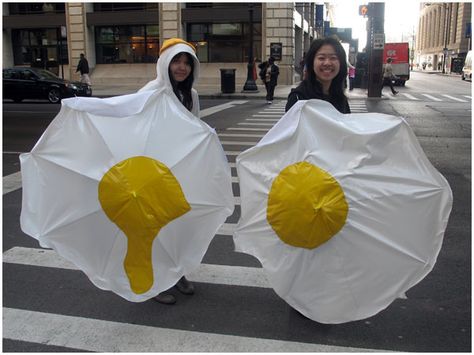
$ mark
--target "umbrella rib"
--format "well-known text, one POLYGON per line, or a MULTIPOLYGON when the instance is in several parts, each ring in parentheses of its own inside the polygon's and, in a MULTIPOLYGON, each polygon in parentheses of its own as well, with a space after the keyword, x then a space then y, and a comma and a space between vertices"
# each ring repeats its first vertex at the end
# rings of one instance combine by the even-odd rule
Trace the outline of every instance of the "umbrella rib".
POLYGON ((33 154, 34 158, 37 159, 45 161, 52 164, 70 171, 80 175, 97 182, 100 181, 95 178, 85 175, 81 172, 75 170, 70 167, 62 165, 54 161, 52 161, 40 155, 33 154))
POLYGON ((41 234, 44 236, 50 233, 55 230, 63 228, 79 221, 83 219, 96 213, 101 211, 101 207, 97 209, 92 211, 79 217, 72 221, 66 222, 68 223, 54 225, 49 228, 48 230, 41 234))

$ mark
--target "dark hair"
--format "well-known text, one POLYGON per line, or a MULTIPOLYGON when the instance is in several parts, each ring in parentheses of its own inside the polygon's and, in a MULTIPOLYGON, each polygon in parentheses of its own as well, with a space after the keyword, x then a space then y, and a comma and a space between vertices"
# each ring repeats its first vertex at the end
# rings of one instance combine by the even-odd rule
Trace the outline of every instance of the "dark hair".
POLYGON ((313 68, 314 66, 314 58, 321 47, 325 45, 331 45, 334 49, 339 60, 340 66, 339 72, 332 81, 329 90, 331 101, 347 100, 344 93, 344 82, 347 76, 347 66, 345 50, 337 39, 333 37, 327 37, 325 38, 317 39, 313 41, 305 57, 305 63, 307 70, 307 79, 310 83, 312 85, 319 87, 322 92, 322 87, 317 79, 313 68))
POLYGON ((180 82, 175 81, 172 75, 169 66, 168 68, 168 72, 173 91, 177 97, 188 110, 191 111, 193 107, 192 95, 191 90, 193 85, 194 77, 194 61, 192 57, 189 53, 184 52, 180 52, 173 57, 171 61, 172 61, 179 56, 185 54, 191 67, 191 71, 188 77, 184 81, 180 82))
POLYGON ((272 56, 270 56, 268 60, 269 64, 273 64, 275 60, 276 59, 272 56))

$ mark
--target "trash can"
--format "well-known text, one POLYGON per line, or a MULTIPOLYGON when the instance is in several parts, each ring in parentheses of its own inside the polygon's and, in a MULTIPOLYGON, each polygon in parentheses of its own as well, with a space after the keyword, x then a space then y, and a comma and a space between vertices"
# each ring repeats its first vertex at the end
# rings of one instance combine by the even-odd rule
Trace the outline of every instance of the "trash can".
POLYGON ((236 69, 220 69, 221 75, 221 92, 224 93, 234 93, 235 91, 235 73, 236 69))

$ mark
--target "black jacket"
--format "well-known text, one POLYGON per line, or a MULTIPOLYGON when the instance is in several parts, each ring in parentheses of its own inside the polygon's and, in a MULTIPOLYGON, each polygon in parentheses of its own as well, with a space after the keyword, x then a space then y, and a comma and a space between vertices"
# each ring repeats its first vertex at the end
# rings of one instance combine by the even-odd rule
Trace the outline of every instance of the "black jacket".
POLYGON ((347 113, 351 113, 349 105, 347 99, 344 95, 340 97, 331 97, 326 95, 322 92, 322 88, 320 84, 313 85, 307 80, 303 80, 296 88, 292 89, 288 97, 286 106, 284 111, 288 111, 298 100, 319 99, 329 102, 340 112, 345 114, 347 113))
MULTIPOLYGON (((276 64, 272 64, 271 66, 270 75, 270 85, 276 86, 277 85, 277 81, 279 74, 279 68, 276 64)), ((258 65, 260 69, 259 75, 262 81, 265 82, 265 78, 267 69, 270 64, 268 62, 264 62, 258 65)))
POLYGON ((77 67, 76 72, 80 71, 80 74, 88 74, 89 72, 89 68, 87 59, 83 58, 81 59, 80 59, 78 64, 77 67))

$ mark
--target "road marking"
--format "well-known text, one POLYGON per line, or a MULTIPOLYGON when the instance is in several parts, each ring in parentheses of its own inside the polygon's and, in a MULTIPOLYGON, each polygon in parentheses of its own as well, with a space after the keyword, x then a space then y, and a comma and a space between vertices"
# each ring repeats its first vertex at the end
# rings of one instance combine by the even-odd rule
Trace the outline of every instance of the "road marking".
POLYGON ((236 223, 224 223, 219 229, 217 233, 217 234, 222 235, 232 236, 235 229, 237 225, 236 223))
POLYGON ((224 145, 236 145, 249 146, 253 146, 258 143, 257 142, 239 141, 221 141, 221 144, 224 145))
MULTIPOLYGON (((241 123, 236 123, 240 126, 270 126, 270 127, 275 125, 275 122, 264 123, 262 122, 239 122, 241 123)), ((266 119, 265 121, 267 121, 266 119)))
POLYGON ((6 154, 10 154, 19 155, 25 153, 25 152, 9 151, 4 151, 1 153, 6 154))
POLYGON ((418 101, 421 100, 411 95, 406 93, 403 93, 401 94, 412 100, 414 100, 418 101))
POLYGON ((243 100, 235 100, 219 105, 213 106, 209 108, 201 110, 200 111, 200 118, 203 118, 221 111, 230 108, 235 107, 233 106, 243 104, 249 101, 243 100))
POLYGON ((240 154, 242 152, 240 151, 224 151, 226 155, 232 156, 236 156, 240 154))
POLYGON ((21 171, 17 172, 3 177, 3 195, 21 188, 22 184, 21 175, 21 171))
POLYGON ((465 97, 471 99, 471 96, 467 95, 462 95, 465 97))
POLYGON ((450 95, 442 94, 442 96, 446 97, 453 100, 460 102, 468 102, 468 101, 461 99, 451 96, 450 95))
POLYGON ((427 94, 421 94, 424 96, 432 100, 440 102, 438 101, 442 101, 442 100, 431 95, 427 94))
POLYGON ((283 115, 279 114, 272 114, 268 113, 270 114, 253 114, 252 117, 263 117, 261 118, 266 117, 271 118, 276 117, 280 117, 283 115))
MULTIPOLYGON (((197 282, 252 287, 269 288, 271 287, 268 282, 262 268, 209 264, 201 264, 195 271, 185 276, 192 281, 197 282)), ((3 262, 5 263, 54 268, 73 270, 79 270, 76 266, 62 257, 53 250, 49 249, 30 248, 22 247, 15 247, 3 253, 3 262)))
POLYGON ((256 138, 260 138, 264 136, 266 134, 262 134, 238 133, 219 133, 218 136, 221 137, 243 137, 256 138))
POLYGON ((270 118, 246 118, 245 121, 258 122, 277 122, 281 119, 277 118, 276 119, 270 118))
POLYGON ((174 352, 178 351, 183 352, 275 352, 365 352, 369 351, 380 352, 376 350, 277 340, 201 332, 132 324, 74 316, 64 315, 3 307, 3 339, 8 339, 95 352, 174 352))
POLYGON ((235 127, 237 128, 230 127, 232 128, 228 128, 227 131, 261 131, 267 132, 269 130, 266 128, 258 128, 240 127, 235 127))

